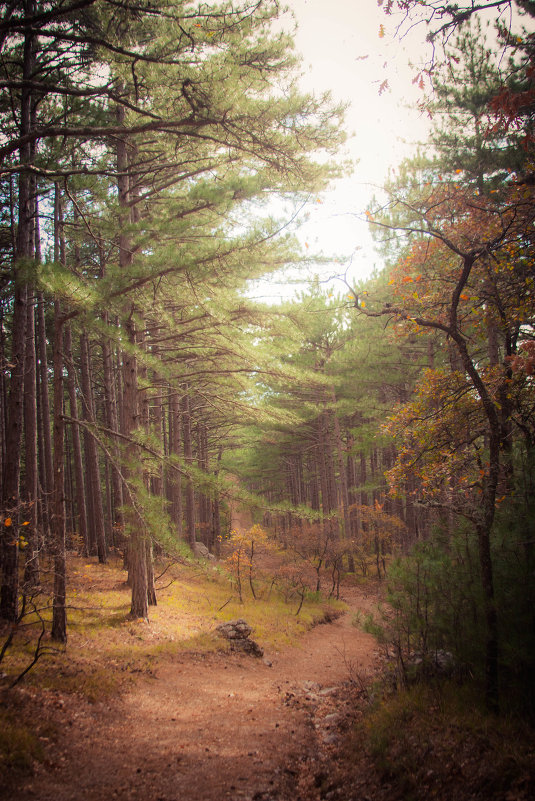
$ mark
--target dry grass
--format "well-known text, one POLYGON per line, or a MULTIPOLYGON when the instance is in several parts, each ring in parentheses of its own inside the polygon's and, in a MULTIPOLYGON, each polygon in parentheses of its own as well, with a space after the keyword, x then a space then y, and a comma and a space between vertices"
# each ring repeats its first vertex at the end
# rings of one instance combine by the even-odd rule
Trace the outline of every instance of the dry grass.
MULTIPOLYGON (((149 609, 149 622, 129 619, 130 591, 120 562, 116 560, 104 565, 70 554, 68 566, 68 643, 66 648, 58 647, 45 638, 43 642, 47 651, 23 681, 27 684, 49 690, 80 693, 92 701, 116 692, 131 682, 136 674, 150 672, 157 662, 180 652, 204 652, 225 649, 225 644, 215 632, 217 623, 239 617, 245 617, 254 630, 254 638, 267 650, 280 648, 293 642, 328 611, 343 605, 313 597, 305 602, 299 616, 295 615, 297 602, 287 602, 274 590, 264 600, 244 596, 244 604, 240 603, 225 573, 211 564, 171 565, 157 582, 158 605, 149 609)), ((18 639, 2 664, 4 672, 2 683, 7 685, 28 663, 34 650, 37 627, 29 627, 18 639)), ((40 609, 48 629, 51 616, 50 604, 46 597, 47 583, 45 571, 44 592, 40 609)))

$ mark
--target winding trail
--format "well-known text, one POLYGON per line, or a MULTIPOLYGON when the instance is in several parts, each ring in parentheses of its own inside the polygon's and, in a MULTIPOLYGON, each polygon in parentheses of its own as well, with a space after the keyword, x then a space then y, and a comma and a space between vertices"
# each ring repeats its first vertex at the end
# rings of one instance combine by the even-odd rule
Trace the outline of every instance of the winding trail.
POLYGON ((267 655, 264 660, 232 654, 183 655, 161 663, 153 676, 140 678, 132 690, 121 699, 93 705, 67 706, 59 742, 49 759, 18 791, 16 801, 102 801, 108 799, 151 801, 215 801, 221 799, 260 801, 283 801, 311 797, 296 791, 298 761, 337 738, 330 723, 336 716, 336 697, 351 672, 367 673, 372 669, 377 647, 373 638, 350 625, 353 610, 366 610, 374 600, 354 589, 344 596, 351 609, 335 622, 315 627, 303 637, 298 646, 267 655))

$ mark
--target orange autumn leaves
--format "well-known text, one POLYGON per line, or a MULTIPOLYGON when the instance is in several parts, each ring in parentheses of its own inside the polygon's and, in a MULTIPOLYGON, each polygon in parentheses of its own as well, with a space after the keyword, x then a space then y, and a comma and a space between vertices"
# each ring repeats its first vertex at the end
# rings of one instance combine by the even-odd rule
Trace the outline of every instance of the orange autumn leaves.
POLYGON ((459 504, 464 504, 480 489, 482 476, 477 458, 477 441, 485 432, 485 421, 478 401, 464 375, 460 373, 429 369, 424 372, 416 390, 412 401, 399 407, 383 427, 385 432, 394 438, 398 453, 396 464, 387 473, 392 495, 403 495, 408 484, 413 487, 413 493, 431 500, 440 498, 446 490, 450 495, 453 491, 452 477, 455 477, 455 494, 459 504))
MULTIPOLYGON (((412 241, 392 270, 389 283, 396 307, 402 307, 406 311, 405 321, 400 322, 401 329, 417 333, 421 330, 415 318, 430 320, 447 325, 451 318, 452 302, 461 325, 486 329, 491 317, 501 326, 505 318, 508 325, 520 324, 532 314, 534 281, 533 274, 534 246, 525 237, 526 228, 532 226, 534 217, 532 192, 528 195, 515 184, 502 189, 500 201, 478 198, 469 187, 463 190, 450 186, 439 192, 429 192, 408 210, 412 218, 406 223, 406 230, 414 231, 412 241), (474 264, 467 282, 454 294, 463 266, 463 255, 475 254, 474 264)), ((367 218, 373 222, 371 213, 367 218)))

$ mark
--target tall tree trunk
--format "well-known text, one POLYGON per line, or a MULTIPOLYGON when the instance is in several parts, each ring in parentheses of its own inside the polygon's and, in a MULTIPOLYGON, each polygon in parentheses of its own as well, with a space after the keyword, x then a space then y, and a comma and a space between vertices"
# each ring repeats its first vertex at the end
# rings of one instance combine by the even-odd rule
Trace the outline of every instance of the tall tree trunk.
POLYGON ((72 349, 72 334, 70 325, 66 325, 64 338, 65 358, 67 370, 67 385, 69 400, 70 416, 73 421, 72 426, 72 436, 74 471, 74 477, 76 501, 77 531, 84 545, 85 555, 89 555, 89 539, 87 521, 86 496, 84 481, 84 475, 81 444, 76 388, 75 372, 72 349))
POLYGON ((53 500, 51 520, 53 550, 54 558, 54 581, 53 614, 51 635, 54 640, 65 643, 67 638, 66 593, 65 515, 64 478, 64 430, 63 407, 63 318, 61 312, 60 301, 55 301, 54 347, 54 421, 53 500))
MULTIPOLYGON (((54 448, 53 469, 54 473, 53 492, 52 534, 54 561, 54 584, 51 638, 60 642, 67 642, 66 596, 65 485, 64 473, 65 453, 64 443, 65 439, 63 376, 64 368, 64 352, 63 345, 64 321, 60 301, 56 300, 54 306, 54 348, 53 352, 54 380, 54 448)), ((58 183, 55 187, 54 222, 55 260, 65 266, 66 262, 61 199, 58 183)))
MULTIPOLYGON (((202 491, 198 493, 199 521, 199 539, 211 550, 213 546, 211 526, 211 514, 210 499, 206 492, 202 491)), ((197 424, 197 461, 199 469, 208 474, 207 433, 205 424, 200 421, 197 424)))
POLYGON ((45 313, 45 302, 43 292, 38 293, 37 315, 39 375, 39 397, 42 440, 41 467, 40 473, 41 479, 41 489, 43 497, 42 514, 45 542, 48 540, 50 525, 49 505, 51 505, 53 478, 53 466, 50 405, 49 400, 47 344, 45 313))
POLYGON ((38 471, 37 458, 37 419, 35 329, 34 300, 32 295, 27 304, 26 341, 24 386, 24 404, 25 484, 25 507, 24 514, 26 526, 24 531, 27 542, 24 577, 26 588, 37 587, 39 583, 39 541, 37 527, 38 471))
MULTIPOLYGON (((84 437, 86 461, 87 488, 89 492, 88 506, 91 511, 91 521, 93 528, 92 536, 94 537, 99 563, 107 563, 107 549, 106 544, 102 492, 97 444, 95 439, 91 432, 85 428, 84 437)), ((95 420, 92 392, 91 365, 88 335, 84 332, 80 338, 81 372, 82 406, 84 419, 90 426, 94 426, 95 420)))
MULTIPOLYGON (((125 528, 129 538, 128 549, 128 564, 131 587, 131 602, 130 617, 148 619, 147 535, 144 523, 136 506, 134 486, 128 487, 128 478, 142 479, 138 474, 140 461, 138 448, 132 440, 127 445, 125 454, 126 464, 124 471, 126 482, 125 491, 128 511, 125 516, 125 528)), ((122 360, 123 398, 122 396, 123 434, 130 438, 138 426, 139 420, 138 373, 136 350, 138 342, 134 313, 135 309, 133 304, 126 311, 128 315, 124 323, 124 330, 128 348, 122 352, 122 360)), ((117 173, 119 213, 119 266, 124 273, 128 272, 132 265, 132 250, 127 228, 131 220, 129 190, 128 163, 126 140, 119 138, 117 142, 117 173)), ((120 126, 124 124, 124 107, 117 105, 117 119, 120 126)))
MULTIPOLYGON (((195 496, 193 480, 188 474, 186 481, 186 541, 193 550, 196 540, 195 501, 195 496)), ((190 403, 188 391, 188 387, 185 387, 185 394, 182 399, 182 416, 184 459, 187 466, 192 465, 193 461, 190 403)))
MULTIPOLYGON (((105 410, 105 420, 107 428, 113 432, 119 432, 119 423, 117 413, 117 396, 114 378, 112 349, 109 339, 103 338, 101 343, 103 363, 105 410)), ((110 445, 113 461, 110 467, 110 472, 112 492, 112 523, 115 531, 122 533, 124 526, 124 520, 122 508, 123 504, 123 489, 121 476, 119 468, 120 460, 120 452, 116 438, 110 445)), ((103 315, 105 324, 109 326, 109 316, 107 312, 103 315)))
MULTIPOLYGON (((139 462, 139 449, 132 440, 126 447, 126 464, 124 471, 127 482, 127 512, 125 516, 126 531, 128 538, 128 557, 129 577, 132 590, 130 616, 134 619, 148 619, 148 590, 147 551, 147 538, 143 521, 136 507, 135 490, 128 488, 128 479, 135 476, 139 462)), ((130 437, 138 426, 138 395, 136 347, 136 333, 134 320, 131 318, 123 325, 131 348, 123 353, 123 406, 124 434, 130 437)))
MULTIPOLYGON (((170 511, 171 517, 176 526, 178 537, 182 538, 182 518, 183 514, 182 493, 182 476, 180 471, 172 466, 169 472, 168 485, 168 498, 170 502, 170 511)), ((182 434, 181 429, 181 425, 180 404, 177 392, 172 388, 169 397, 169 451, 171 456, 177 457, 180 455, 182 434)))
MULTIPOLYGON (((18 611, 19 517, 20 509, 20 461, 22 448, 25 339, 27 316, 27 271, 33 255, 34 240, 33 229, 33 213, 31 191, 32 183, 29 171, 21 170, 19 174, 18 197, 18 222, 14 260, 14 291, 12 329, 11 371, 7 418, 6 451, 2 484, 2 519, 0 546, 1 585, 0 592, 0 617, 12 621, 16 619, 18 611)), ((32 93, 31 84, 34 69, 36 33, 28 21, 24 33, 21 100, 19 132, 23 142, 19 151, 19 159, 22 166, 31 162, 32 149, 29 141, 25 141, 31 130, 32 93)), ((24 4, 24 17, 31 18, 35 10, 35 0, 27 0, 24 4)))
MULTIPOLYGON (((349 499, 347 481, 346 466, 344 460, 344 448, 341 434, 340 425, 334 406, 336 403, 336 396, 334 387, 332 385, 330 390, 333 407, 331 414, 335 438, 336 449, 338 464, 339 480, 344 528, 344 538, 349 541, 351 537, 351 525, 349 507, 349 499)), ((350 572, 354 572, 355 568, 353 554, 351 550, 351 546, 349 543, 348 555, 348 568, 350 572)))

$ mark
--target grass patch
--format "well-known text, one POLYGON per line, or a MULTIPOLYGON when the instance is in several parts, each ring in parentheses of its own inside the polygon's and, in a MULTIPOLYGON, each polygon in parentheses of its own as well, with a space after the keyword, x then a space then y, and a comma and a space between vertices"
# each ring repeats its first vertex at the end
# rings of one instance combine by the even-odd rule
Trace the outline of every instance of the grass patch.
MULTIPOLYGON (((48 691, 77 692, 91 701, 104 699, 128 687, 138 674, 150 673, 160 660, 180 653, 218 651, 227 646, 215 632, 218 623, 240 617, 244 617, 253 628, 253 637, 267 650, 277 650, 294 643, 307 630, 319 621, 334 619, 345 605, 335 601, 327 602, 316 596, 307 597, 297 617, 294 602, 288 603, 274 589, 268 598, 254 600, 246 595, 241 604, 225 573, 212 564, 173 565, 162 577, 157 588, 158 605, 149 609, 150 621, 129 620, 130 590, 125 581, 126 575, 119 560, 103 565, 70 554, 68 568, 68 643, 66 648, 56 647, 48 640, 43 642, 49 651, 23 680, 28 684, 48 691)), ((4 683, 8 683, 24 669, 33 653, 39 620, 32 631, 30 616, 25 628, 17 638, 2 664, 5 674, 4 683)), ((52 611, 45 594, 39 610, 49 631, 52 611)))

